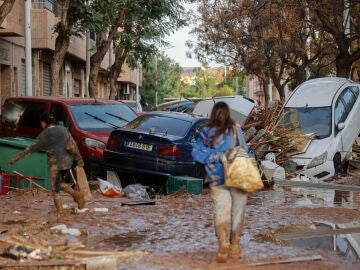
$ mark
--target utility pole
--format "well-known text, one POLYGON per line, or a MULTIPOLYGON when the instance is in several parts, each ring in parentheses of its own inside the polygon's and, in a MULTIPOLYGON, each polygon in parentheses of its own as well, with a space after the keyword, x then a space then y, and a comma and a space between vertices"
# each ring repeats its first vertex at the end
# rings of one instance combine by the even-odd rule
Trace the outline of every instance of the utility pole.
POLYGON ((272 101, 273 97, 272 88, 272 81, 270 77, 269 78, 268 90, 269 92, 269 101, 272 101))
MULTIPOLYGON (((311 57, 311 47, 310 28, 310 21, 309 23, 310 17, 310 10, 308 5, 307 3, 305 8, 307 24, 306 33, 307 34, 306 41, 306 49, 307 59, 309 60, 311 57)), ((308 65, 306 68, 306 79, 309 79, 310 75, 310 69, 308 65)))
POLYGON ((140 64, 139 61, 137 65, 136 76, 136 102, 138 109, 140 106, 139 107, 140 100, 139 86, 140 80, 140 64))
POLYGON ((345 0, 344 3, 344 24, 345 28, 344 32, 347 37, 350 33, 350 4, 349 0, 345 0))
POLYGON ((156 52, 155 59, 155 107, 157 107, 158 103, 158 55, 156 52))
POLYGON ((26 80, 26 86, 25 90, 26 96, 32 96, 32 58, 31 37, 31 2, 30 0, 26 0, 25 3, 25 60, 26 80))
POLYGON ((238 76, 237 74, 235 80, 236 78, 236 95, 238 95, 238 76))
POLYGON ((89 86, 90 68, 90 31, 86 32, 86 94, 85 92, 86 97, 89 97, 89 86))

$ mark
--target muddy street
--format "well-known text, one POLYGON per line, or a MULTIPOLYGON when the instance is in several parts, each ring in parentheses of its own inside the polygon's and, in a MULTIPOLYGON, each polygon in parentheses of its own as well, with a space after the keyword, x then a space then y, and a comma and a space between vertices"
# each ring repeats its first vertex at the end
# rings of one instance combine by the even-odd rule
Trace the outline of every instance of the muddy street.
MULTIPOLYGON (((321 192, 296 188, 275 186, 250 195, 246 211, 246 220, 241 242, 244 249, 244 259, 217 265, 214 260, 217 249, 217 240, 214 233, 212 203, 209 190, 205 188, 202 195, 183 194, 161 195, 157 197, 155 205, 125 206, 121 204, 130 200, 126 198, 109 198, 95 191, 93 201, 86 205, 87 210, 80 212, 74 210, 75 204, 68 195, 63 194, 66 213, 58 218, 55 213, 50 193, 36 190, 14 191, 0 197, 1 205, 1 248, 3 252, 12 245, 21 245, 28 248, 52 251, 46 255, 40 253, 41 259, 36 260, 22 259, 23 263, 64 262, 71 260, 89 260, 99 255, 117 254, 116 264, 103 263, 101 269, 264 269, 360 269, 360 261, 355 252, 342 235, 334 236, 328 233, 331 229, 345 229, 347 224, 360 228, 359 193, 327 191, 321 192), (59 225, 66 225, 67 231, 52 228, 59 225), (320 230, 320 235, 315 238, 310 236, 320 230), (80 251, 86 251, 86 259, 80 251), (72 231, 80 231, 79 236, 72 231)), ((17 260, 2 257, 0 263, 3 269, 16 269, 21 263, 17 260)), ((89 263, 87 268, 76 269, 93 269, 89 263)), ((355 236, 360 233, 351 233, 355 236)))

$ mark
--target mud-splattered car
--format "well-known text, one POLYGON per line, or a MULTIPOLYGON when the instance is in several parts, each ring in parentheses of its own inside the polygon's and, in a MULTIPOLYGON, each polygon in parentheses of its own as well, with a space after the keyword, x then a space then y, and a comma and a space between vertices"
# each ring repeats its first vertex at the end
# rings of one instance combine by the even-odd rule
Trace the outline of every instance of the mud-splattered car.
POLYGON ((277 120, 277 126, 283 128, 290 130, 298 130, 305 134, 313 134, 313 137, 301 152, 290 158, 296 163, 297 168, 302 174, 322 180, 333 176, 346 169, 348 162, 352 155, 352 146, 360 131, 360 122, 358 118, 360 111, 360 100, 359 96, 360 84, 345 78, 328 77, 309 80, 303 83, 297 87, 284 105, 277 120))
POLYGON ((185 175, 204 178, 204 171, 202 165, 195 162, 192 157, 191 152, 196 139, 200 131, 207 124, 207 119, 197 117, 184 113, 159 111, 155 112, 149 112, 120 128, 113 131, 110 135, 104 154, 105 167, 117 171, 164 176, 177 175, 185 175))

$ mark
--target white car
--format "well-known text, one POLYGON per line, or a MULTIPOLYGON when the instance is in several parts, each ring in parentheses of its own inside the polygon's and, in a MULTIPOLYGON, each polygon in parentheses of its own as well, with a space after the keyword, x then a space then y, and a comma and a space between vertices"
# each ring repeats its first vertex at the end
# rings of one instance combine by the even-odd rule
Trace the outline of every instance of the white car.
POLYGON ((237 95, 232 96, 227 96, 208 98, 202 100, 197 102, 192 111, 192 114, 203 117, 210 117, 211 112, 213 107, 215 103, 220 101, 224 102, 228 104, 230 108, 230 112, 231 116, 234 120, 241 125, 243 125, 247 119, 247 118, 251 113, 253 109, 257 104, 254 100, 243 96, 237 95))
POLYGON ((276 123, 279 125, 291 128, 298 126, 304 134, 315 134, 316 138, 312 140, 304 149, 304 153, 290 157, 297 164, 297 168, 301 174, 323 180, 331 177, 345 169, 352 156, 352 146, 359 134, 360 128, 360 100, 359 96, 360 84, 345 78, 331 77, 314 79, 304 82, 295 89, 282 108, 276 123))

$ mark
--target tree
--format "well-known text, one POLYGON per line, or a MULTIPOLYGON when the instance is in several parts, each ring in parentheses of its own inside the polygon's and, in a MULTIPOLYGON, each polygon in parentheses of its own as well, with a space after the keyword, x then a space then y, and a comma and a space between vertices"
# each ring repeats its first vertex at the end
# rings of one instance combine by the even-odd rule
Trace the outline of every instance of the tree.
POLYGON ((116 93, 117 87, 116 81, 121 71, 122 66, 126 61, 131 68, 135 68, 140 64, 145 68, 149 61, 158 51, 156 47, 157 44, 165 44, 164 37, 179 27, 183 26, 185 21, 178 15, 182 13, 182 6, 179 5, 180 1, 174 1, 164 0, 160 1, 139 1, 138 4, 129 6, 128 10, 125 14, 120 28, 116 33, 113 40, 115 55, 115 61, 110 70, 110 97, 114 98, 116 93))
POLYGON ((233 88, 228 85, 224 85, 220 87, 215 90, 213 95, 211 96, 230 96, 235 94, 235 92, 234 88, 233 88))
POLYGON ((140 90, 142 98, 142 100, 146 100, 149 106, 153 107, 155 106, 155 102, 156 88, 158 92, 158 102, 161 103, 163 102, 165 97, 172 97, 181 98, 181 92, 182 88, 181 79, 182 69, 179 64, 175 62, 162 53, 160 53, 152 58, 146 68, 143 72, 143 77, 142 86, 140 90))
POLYGON ((11 11, 15 2, 15 0, 4 0, 2 4, 0 6, 0 25, 2 24, 6 17, 11 11))
POLYGON ((204 66, 202 67, 198 67, 194 69, 196 73, 194 88, 196 94, 193 96, 199 97, 203 97, 201 98, 212 96, 216 89, 217 84, 217 80, 215 76, 207 71, 208 66, 204 66))
POLYGON ((87 15, 86 6, 84 0, 76 0, 72 1, 68 0, 60 0, 55 2, 61 7, 60 21, 55 25, 55 30, 54 30, 57 35, 55 42, 55 48, 53 56, 51 63, 51 95, 59 95, 60 77, 60 72, 63 66, 65 57, 69 47, 70 43, 70 37, 72 36, 79 35, 83 30, 81 24, 84 19, 87 15))
MULTIPOLYGON (((235 69, 230 69, 227 75, 222 83, 221 81, 217 87, 219 89, 224 87, 228 87, 232 89, 232 94, 227 94, 228 95, 232 95, 236 93, 236 88, 238 88, 238 94, 241 95, 246 95, 246 86, 247 88, 246 81, 246 75, 243 71, 239 71, 235 69)), ((221 94, 224 95, 226 95, 225 94, 221 94)))
MULTIPOLYGON (((96 50, 91 57, 91 62, 89 86, 90 96, 96 96, 98 74, 100 67, 102 61, 117 33, 124 33, 126 39, 130 40, 130 47, 120 45, 118 54, 122 55, 122 60, 129 56, 136 57, 135 62, 140 59, 144 65, 147 58, 139 51, 134 52, 133 48, 145 48, 141 42, 150 38, 158 37, 160 45, 165 34, 175 30, 180 19, 182 12, 181 0, 176 1, 168 0, 108 0, 106 1, 93 1, 91 4, 94 14, 101 14, 102 20, 96 35, 96 50), (137 45, 131 42, 137 43, 137 45)), ((117 73, 119 74, 123 61, 115 62, 117 66, 113 68, 112 73, 113 81, 117 73)), ((133 60, 128 61, 134 64, 133 60)))
POLYGON ((331 64, 330 54, 334 47, 329 45, 328 35, 322 35, 323 30, 317 38, 316 34, 306 21, 306 7, 302 2, 289 0, 281 1, 268 1, 264 0, 256 1, 226 0, 220 1, 202 0, 199 9, 200 17, 196 21, 193 32, 199 35, 197 44, 192 47, 197 57, 203 60, 208 57, 217 62, 244 68, 249 75, 256 75, 263 81, 265 96, 267 96, 265 84, 271 79, 279 92, 281 98, 284 99, 284 86, 292 80, 304 81, 306 74, 305 70, 311 67, 315 75, 319 74, 331 64), (311 47, 311 55, 308 54, 307 42, 311 36, 312 40, 311 47))
POLYGON ((350 0, 338 1, 328 0, 324 1, 306 0, 307 3, 312 14, 314 14, 313 18, 310 22, 316 30, 322 30, 330 34, 333 39, 334 45, 336 45, 336 75, 340 77, 349 77, 352 65, 356 62, 360 60, 360 0, 350 0))

